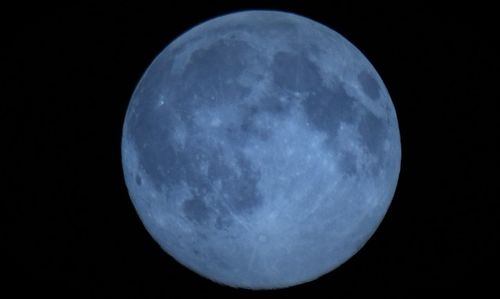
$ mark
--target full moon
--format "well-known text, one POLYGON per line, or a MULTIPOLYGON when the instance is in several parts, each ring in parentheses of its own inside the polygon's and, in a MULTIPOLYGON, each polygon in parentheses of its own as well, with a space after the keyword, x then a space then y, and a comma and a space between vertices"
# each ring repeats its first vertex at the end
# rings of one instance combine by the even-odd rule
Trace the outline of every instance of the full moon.
POLYGON ((156 57, 143 75, 134 92, 125 116, 121 149, 125 181, 134 206, 147 231, 165 251, 177 261, 198 274, 220 284, 247 289, 264 289, 283 288, 311 281, 333 270, 353 256, 370 238, 382 220, 394 195, 400 170, 401 150, 397 117, 387 89, 375 69, 359 50, 341 35, 321 24, 296 14, 273 11, 245 11, 222 16, 198 25, 177 38, 156 57))

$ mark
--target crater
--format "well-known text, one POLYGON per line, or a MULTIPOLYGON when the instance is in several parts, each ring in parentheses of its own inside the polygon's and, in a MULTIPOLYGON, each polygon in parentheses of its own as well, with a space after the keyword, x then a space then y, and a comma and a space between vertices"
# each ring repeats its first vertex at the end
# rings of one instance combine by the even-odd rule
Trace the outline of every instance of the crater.
POLYGON ((136 183, 139 187, 140 185, 141 187, 142 181, 141 177, 138 173, 135 178, 136 182, 136 183))

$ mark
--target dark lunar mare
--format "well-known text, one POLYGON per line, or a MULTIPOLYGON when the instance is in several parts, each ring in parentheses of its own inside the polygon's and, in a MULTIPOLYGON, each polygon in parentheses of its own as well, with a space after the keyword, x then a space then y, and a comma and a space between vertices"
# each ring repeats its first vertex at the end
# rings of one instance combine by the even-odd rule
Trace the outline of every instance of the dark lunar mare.
MULTIPOLYGON (((156 76, 156 72, 163 73, 153 67, 149 73, 135 100, 141 102, 129 116, 128 137, 133 140, 139 152, 139 162, 157 190, 169 190, 182 182, 195 187, 191 191, 194 195, 183 204, 183 210, 187 218, 197 224, 204 225, 213 220, 220 226, 228 221, 221 219, 230 210, 237 215, 243 215, 250 212, 262 203, 262 197, 256 186, 260 175, 238 149, 246 142, 248 136, 264 134, 253 126, 252 119, 248 118, 239 125, 226 127, 227 136, 222 136, 224 142, 237 145, 235 153, 240 175, 225 162, 223 150, 214 143, 204 142, 194 137, 200 130, 193 120, 193 113, 196 109, 213 108, 222 105, 233 105, 248 94, 249 89, 233 81, 229 82, 220 78, 236 78, 245 67, 244 57, 227 57, 226 51, 248 55, 249 46, 236 40, 220 40, 207 49, 202 49, 195 51, 181 76, 156 76), (178 92, 165 100, 165 105, 159 106, 159 93, 150 86, 152 81, 155 86, 164 86, 166 83, 178 92), (176 128, 181 122, 184 126, 186 138, 183 148, 175 144, 173 135, 176 128), (216 192, 214 183, 220 181, 220 188, 227 196, 223 198, 212 198, 223 194, 216 192), (207 176, 200 171, 203 163, 209 164, 207 176), (187 86, 181 82, 200 82, 195 86, 187 86)), ((246 107, 242 115, 251 115, 251 108, 246 107)), ((169 93, 163 93, 168 97, 169 93)))
MULTIPOLYGON (((308 94, 302 105, 309 121, 317 130, 327 133, 326 147, 335 152, 339 147, 335 144, 340 123, 359 123, 359 131, 361 139, 367 150, 378 159, 369 170, 371 174, 377 174, 383 161, 383 142, 386 137, 386 124, 370 111, 360 104, 358 99, 354 98, 347 93, 342 82, 337 78, 331 78, 332 86, 327 88, 322 82, 317 65, 308 59, 304 53, 296 54, 285 52, 278 52, 274 57, 272 66, 274 83, 278 90, 284 93, 303 92, 308 94), (359 115, 358 110, 362 111, 360 120, 355 117, 359 115)), ((379 86, 373 77, 364 70, 358 77, 365 93, 374 98, 379 97, 379 86)), ((351 153, 342 151, 340 164, 348 174, 356 174, 355 156, 351 153)), ((282 103, 274 99, 270 99, 269 105, 279 112, 286 110, 282 103)))

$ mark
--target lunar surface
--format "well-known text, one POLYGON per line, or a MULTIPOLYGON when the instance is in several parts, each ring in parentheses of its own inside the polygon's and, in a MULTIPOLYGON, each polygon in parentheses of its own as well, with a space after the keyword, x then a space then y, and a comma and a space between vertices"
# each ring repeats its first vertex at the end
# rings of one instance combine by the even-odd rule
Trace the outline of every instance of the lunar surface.
POLYGON ((247 11, 222 16, 198 25, 176 39, 157 56, 139 82, 127 110, 122 137, 122 159, 125 178, 131 199, 147 230, 166 252, 186 267, 215 282, 235 287, 254 289, 284 288, 313 280, 333 270, 354 255, 373 234, 388 209, 397 185, 401 156, 399 130, 395 110, 387 90, 374 68, 358 49, 336 32, 312 20, 290 13, 267 11, 247 11))

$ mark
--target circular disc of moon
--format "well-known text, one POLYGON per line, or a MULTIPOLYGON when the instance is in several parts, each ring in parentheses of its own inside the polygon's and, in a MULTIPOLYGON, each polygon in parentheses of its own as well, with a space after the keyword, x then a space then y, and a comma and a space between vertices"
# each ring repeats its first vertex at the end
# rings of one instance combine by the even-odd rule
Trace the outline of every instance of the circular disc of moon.
POLYGON ((254 289, 284 288, 313 280, 333 270, 354 255, 369 239, 385 215, 394 194, 399 174, 401 155, 399 131, 395 110, 387 90, 375 69, 357 48, 336 32, 314 21, 294 14, 274 11, 245 11, 222 16, 198 25, 176 39, 157 56, 138 83, 127 110, 122 137, 122 161, 127 188, 137 212, 149 233, 169 255, 193 271, 215 282, 235 287, 254 289))

